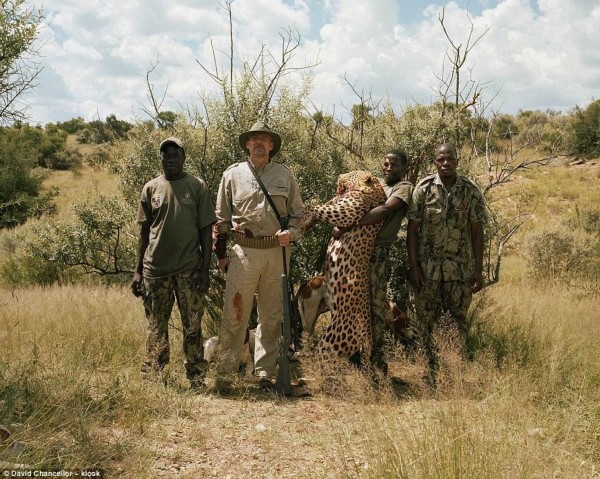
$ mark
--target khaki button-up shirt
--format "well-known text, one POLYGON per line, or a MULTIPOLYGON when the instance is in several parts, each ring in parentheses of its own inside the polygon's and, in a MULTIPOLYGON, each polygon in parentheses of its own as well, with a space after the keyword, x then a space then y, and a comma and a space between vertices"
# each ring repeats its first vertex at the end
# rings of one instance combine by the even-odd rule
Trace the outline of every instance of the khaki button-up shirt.
MULTIPOLYGON (((246 233, 250 232, 253 237, 269 236, 275 234, 280 228, 279 222, 249 167, 248 162, 243 162, 230 166, 223 174, 216 199, 217 233, 226 233, 232 228, 246 233)), ((298 240, 302 235, 302 231, 297 225, 304 209, 297 180, 290 169, 278 163, 270 162, 256 172, 269 193, 280 215, 289 217, 288 229, 292 240, 298 240)))

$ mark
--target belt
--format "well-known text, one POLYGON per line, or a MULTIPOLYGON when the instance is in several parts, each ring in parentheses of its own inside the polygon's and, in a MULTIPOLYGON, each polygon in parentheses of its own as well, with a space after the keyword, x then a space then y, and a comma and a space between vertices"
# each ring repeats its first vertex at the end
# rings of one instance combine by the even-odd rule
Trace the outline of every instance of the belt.
POLYGON ((276 235, 265 236, 259 237, 249 237, 237 231, 233 230, 232 232, 235 242, 241 246, 259 249, 268 249, 278 247, 280 246, 279 241, 276 235))

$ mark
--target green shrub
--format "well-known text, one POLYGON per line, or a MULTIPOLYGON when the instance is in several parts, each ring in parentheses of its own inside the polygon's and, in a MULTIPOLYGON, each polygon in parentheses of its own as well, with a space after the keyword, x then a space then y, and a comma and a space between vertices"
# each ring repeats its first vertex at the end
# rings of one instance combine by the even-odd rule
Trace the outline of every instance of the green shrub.
POLYGON ((48 157, 44 161, 44 166, 54 170, 74 170, 80 167, 82 162, 82 155, 78 150, 71 148, 67 148, 59 151, 48 157))
POLYGON ((0 275, 4 284, 11 288, 17 288, 35 285, 44 286, 48 286, 60 282, 62 269, 59 265, 46 261, 42 258, 38 258, 29 256, 21 256, 19 257, 10 257, 0 265, 0 275))
POLYGON ((580 228, 588 233, 598 235, 600 238, 600 209, 587 209, 580 210, 577 204, 576 207, 576 219, 570 221, 569 224, 574 228, 580 228))
POLYGON ((573 138, 573 148, 576 153, 594 156, 600 154, 600 100, 591 102, 585 110, 577 106, 572 114, 573 118, 572 128, 573 138))
POLYGON ((556 228, 547 228, 531 236, 529 241, 528 258, 530 270, 534 276, 549 279, 568 279, 577 274, 588 274, 593 272, 598 262, 599 240, 581 231, 554 227, 556 228))

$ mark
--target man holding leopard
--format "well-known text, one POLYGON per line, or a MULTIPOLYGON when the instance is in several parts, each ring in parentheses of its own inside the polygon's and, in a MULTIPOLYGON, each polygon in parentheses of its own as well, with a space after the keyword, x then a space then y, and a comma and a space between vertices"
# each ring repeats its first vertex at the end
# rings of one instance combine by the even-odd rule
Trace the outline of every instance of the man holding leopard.
MULTIPOLYGON (((383 179, 378 179, 386 195, 386 201, 369 211, 357 222, 356 226, 370 225, 383 221, 383 225, 377 236, 373 250, 370 256, 371 321, 373 342, 370 360, 372 366, 380 370, 383 374, 387 374, 388 368, 384 352, 384 340, 386 327, 385 304, 387 297, 387 287, 391 272, 391 267, 389 259, 391 246, 397 238, 402 222, 406 214, 413 189, 413 185, 406 179, 408 159, 405 153, 394 149, 384 155, 382 167, 383 179)), ((335 228, 333 234, 335 238, 351 228, 335 228)))

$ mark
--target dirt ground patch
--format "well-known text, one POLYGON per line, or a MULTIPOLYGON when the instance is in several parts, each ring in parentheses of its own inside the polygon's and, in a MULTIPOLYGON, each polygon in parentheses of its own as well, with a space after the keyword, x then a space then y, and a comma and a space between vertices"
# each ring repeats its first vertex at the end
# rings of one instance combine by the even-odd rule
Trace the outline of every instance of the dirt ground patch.
POLYGON ((334 398, 320 393, 312 396, 287 398, 278 396, 275 392, 263 392, 256 385, 248 383, 224 395, 213 393, 199 393, 193 397, 187 409, 154 422, 145 429, 139 445, 152 459, 147 471, 148 477, 215 478, 328 478, 345 477, 348 471, 369 467, 369 456, 363 449, 368 427, 364 420, 366 410, 372 409, 372 414, 393 410, 393 414, 401 421, 415 420, 415 408, 421 408, 423 403, 410 400, 410 383, 396 381, 381 393, 371 392, 366 395, 354 394, 344 398, 337 394, 334 398))

